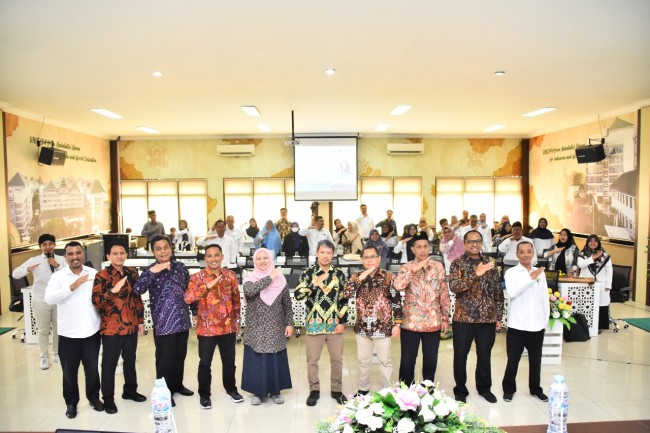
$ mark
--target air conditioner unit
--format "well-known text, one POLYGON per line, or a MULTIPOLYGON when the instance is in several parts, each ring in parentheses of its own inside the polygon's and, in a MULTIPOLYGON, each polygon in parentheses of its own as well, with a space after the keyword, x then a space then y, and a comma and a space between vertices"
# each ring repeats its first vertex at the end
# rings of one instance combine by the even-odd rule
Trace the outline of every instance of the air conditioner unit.
POLYGON ((422 154, 424 151, 424 147, 425 147, 423 143, 387 143, 387 154, 392 155, 413 155, 422 154))
POLYGON ((255 155, 255 145, 251 144, 236 144, 232 145, 217 145, 217 150, 220 156, 242 156, 249 157, 255 155))

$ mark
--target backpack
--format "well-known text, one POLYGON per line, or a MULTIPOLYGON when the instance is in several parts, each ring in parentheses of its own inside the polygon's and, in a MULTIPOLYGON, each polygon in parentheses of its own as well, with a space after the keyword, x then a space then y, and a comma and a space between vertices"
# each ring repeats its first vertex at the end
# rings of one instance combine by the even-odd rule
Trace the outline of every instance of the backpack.
POLYGON ((572 316, 576 319, 576 323, 572 325, 570 329, 564 327, 563 332, 563 337, 566 342, 582 342, 587 341, 590 339, 588 323, 584 315, 576 313, 572 316))

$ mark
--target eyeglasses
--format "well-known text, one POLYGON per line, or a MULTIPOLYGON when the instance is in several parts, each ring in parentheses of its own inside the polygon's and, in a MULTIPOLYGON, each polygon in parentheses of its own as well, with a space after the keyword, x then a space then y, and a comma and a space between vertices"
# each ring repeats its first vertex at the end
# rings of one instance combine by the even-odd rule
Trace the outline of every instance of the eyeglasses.
POLYGON ((363 256, 362 259, 365 260, 370 260, 378 258, 380 256, 374 255, 372 256, 363 256))
POLYGON ((472 239, 470 240, 466 240, 465 243, 469 244, 473 244, 478 245, 482 243, 482 240, 480 239, 472 239))

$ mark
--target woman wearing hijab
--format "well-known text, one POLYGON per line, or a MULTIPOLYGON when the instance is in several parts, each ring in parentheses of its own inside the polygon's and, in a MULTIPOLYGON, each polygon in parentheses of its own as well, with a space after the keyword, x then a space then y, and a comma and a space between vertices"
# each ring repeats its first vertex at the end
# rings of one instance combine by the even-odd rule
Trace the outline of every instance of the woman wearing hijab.
POLYGON ((495 236, 496 240, 496 244, 497 246, 506 239, 512 236, 512 227, 510 222, 506 221, 507 222, 504 222, 499 233, 495 236))
POLYGON ((249 220, 249 226, 246 230, 246 234, 252 239, 255 239, 260 231, 256 221, 254 217, 249 220))
POLYGON ((543 240, 553 239, 554 237, 553 233, 547 228, 548 224, 547 219, 543 217, 539 219, 537 228, 532 231, 529 237, 532 239, 545 239, 543 240))
POLYGON ((274 260, 281 251, 282 245, 280 235, 272 221, 268 220, 265 225, 265 229, 262 231, 260 231, 254 241, 256 246, 265 248, 271 251, 273 255, 274 260))
POLYGON ((446 272, 449 273, 450 266, 453 261, 464 254, 465 250, 463 240, 457 236, 455 232, 451 226, 446 226, 443 230, 443 236, 440 242, 439 249, 443 256, 446 272))
POLYGON ((612 284, 613 272, 610 255, 602 248, 601 241, 597 235, 593 234, 588 237, 584 247, 579 254, 577 262, 580 269, 580 277, 587 277, 594 278, 600 287, 600 294, 599 329, 609 329, 609 315, 610 293, 612 284))
POLYGON ((188 224, 186 220, 179 220, 179 228, 173 241, 175 251, 193 251, 195 244, 194 236, 188 228, 188 224))
POLYGON ((388 223, 384 222, 381 226, 381 231, 380 235, 384 242, 389 248, 397 246, 397 237, 395 232, 393 232, 393 228, 388 223))
POLYGON ((570 230, 565 228, 560 231, 557 243, 552 245, 551 249, 544 252, 544 257, 548 259, 548 270, 558 270, 568 275, 573 266, 577 265, 578 255, 578 250, 570 230))
POLYGON ((353 254, 357 254, 361 252, 363 245, 361 240, 361 236, 358 225, 357 221, 349 221, 348 224, 348 228, 344 235, 347 239, 347 244, 343 246, 349 247, 349 253, 353 254))
POLYGON ((279 268, 274 268, 273 253, 265 248, 260 248, 253 254, 254 271, 245 277, 243 287, 246 303, 246 322, 243 334, 244 351, 241 389, 253 394, 251 401, 252 405, 260 405, 265 398, 270 395, 274 403, 279 404, 285 403, 280 391, 292 388, 287 352, 287 340, 293 333, 293 318, 292 305, 286 280, 279 268))
POLYGON ((343 226, 340 219, 335 219, 334 222, 334 230, 332 236, 335 244, 338 245, 343 245, 346 241, 346 237, 344 236, 347 230, 347 227, 343 226))
POLYGON ((414 224, 410 224, 405 226, 403 235, 401 239, 398 243, 393 252, 397 254, 401 253, 400 263, 404 264, 408 262, 413 261, 415 257, 413 252, 411 248, 414 242, 413 237, 417 234, 418 230, 418 226, 414 224))
POLYGON ((363 248, 370 246, 375 247, 379 252, 381 259, 388 258, 390 254, 390 251, 386 244, 381 237, 377 229, 372 229, 369 233, 369 238, 363 248))
POLYGON ((290 232, 284 239, 282 249, 286 257, 292 257, 296 255, 303 257, 307 257, 309 254, 309 247, 307 237, 299 235, 299 224, 296 222, 292 222, 290 228, 290 232))

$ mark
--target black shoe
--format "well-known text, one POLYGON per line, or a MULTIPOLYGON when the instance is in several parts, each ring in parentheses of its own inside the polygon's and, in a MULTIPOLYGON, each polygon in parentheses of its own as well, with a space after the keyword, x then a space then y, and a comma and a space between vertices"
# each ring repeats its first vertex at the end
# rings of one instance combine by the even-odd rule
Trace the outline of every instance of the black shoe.
POLYGON ((454 396, 455 400, 456 400, 463 403, 466 403, 466 396, 458 395, 456 395, 454 396))
POLYGON ((340 404, 344 404, 348 401, 345 395, 344 396, 342 392, 331 392, 331 397, 335 400, 340 404))
POLYGON ((128 400, 132 400, 136 402, 143 402, 147 400, 147 398, 143 395, 136 392, 132 393, 128 393, 124 392, 122 395, 122 398, 128 400))
POLYGON ((490 403, 496 403, 497 401, 497 399, 495 395, 489 391, 484 392, 479 394, 484 398, 490 403))
POLYGON ((185 387, 184 387, 177 391, 177 392, 182 395, 185 396, 193 396, 194 394, 194 392, 185 387))
POLYGON ((67 405, 65 414, 67 418, 72 419, 76 417, 77 415, 77 406, 75 405, 67 405))
POLYGON ((115 404, 113 399, 111 398, 104 398, 104 409, 106 413, 110 414, 114 414, 118 412, 117 406, 115 404))
POLYGON ((364 395, 368 395, 369 393, 369 391, 367 390, 358 390, 355 395, 355 397, 363 396, 364 395))
POLYGON ((172 407, 175 407, 176 405, 175 401, 172 396, 171 401, 172 407))
POLYGON ((236 390, 227 393, 228 398, 230 398, 233 402, 238 403, 240 403, 244 401, 244 399, 236 390))
POLYGON ((210 409, 212 408, 211 399, 208 397, 201 397, 200 400, 200 404, 201 408, 206 409, 210 409))
POLYGON ((104 406, 102 402, 98 399, 94 399, 96 400, 89 400, 89 405, 96 411, 100 411, 98 412, 104 411, 104 406))
POLYGON ((503 400, 506 402, 511 402, 513 398, 513 394, 509 394, 505 393, 503 396, 503 400))
POLYGON ((318 391, 311 391, 308 397, 306 402, 307 406, 315 406, 317 402, 320 397, 320 392, 318 391))
POLYGON ((540 391, 541 392, 530 394, 543 402, 547 402, 548 400, 548 398, 544 393, 540 391))

